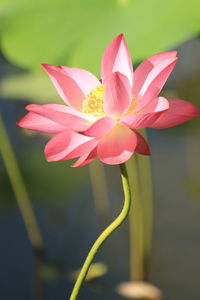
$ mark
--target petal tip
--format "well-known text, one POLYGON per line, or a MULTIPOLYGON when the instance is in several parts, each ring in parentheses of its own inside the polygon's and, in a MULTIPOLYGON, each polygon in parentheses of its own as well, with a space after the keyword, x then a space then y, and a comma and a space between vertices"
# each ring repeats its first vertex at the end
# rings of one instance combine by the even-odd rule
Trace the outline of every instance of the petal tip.
POLYGON ((40 66, 49 74, 53 71, 55 71, 63 73, 63 68, 62 70, 61 66, 56 66, 49 64, 45 63, 41 63, 40 66))
POLYGON ((48 68, 53 67, 52 65, 45 63, 41 63, 40 66, 46 71, 48 68))
POLYGON ((123 33, 121 33, 115 38, 121 40, 125 40, 125 38, 123 33))
POLYGON ((36 105, 34 104, 27 104, 29 105, 25 106, 25 109, 29 111, 30 110, 36 105))
POLYGON ((16 122, 16 125, 20 127, 23 127, 22 123, 23 125, 23 117, 22 119, 16 122))

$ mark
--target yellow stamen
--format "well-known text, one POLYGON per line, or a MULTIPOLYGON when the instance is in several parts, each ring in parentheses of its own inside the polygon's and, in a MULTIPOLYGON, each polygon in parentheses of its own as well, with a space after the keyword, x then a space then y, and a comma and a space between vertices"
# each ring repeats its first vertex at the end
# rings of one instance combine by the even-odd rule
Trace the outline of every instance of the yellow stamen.
POLYGON ((82 112, 90 117, 94 117, 97 118, 101 117, 105 115, 103 103, 104 103, 104 85, 101 85, 90 91, 90 93, 85 96, 87 97, 83 100, 82 107, 82 112))

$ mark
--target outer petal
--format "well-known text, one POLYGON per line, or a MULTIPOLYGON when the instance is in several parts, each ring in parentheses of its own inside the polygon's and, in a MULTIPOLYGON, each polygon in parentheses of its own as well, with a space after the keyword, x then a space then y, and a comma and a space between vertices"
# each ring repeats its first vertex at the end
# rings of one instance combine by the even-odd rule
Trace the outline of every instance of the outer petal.
POLYGON ((142 135, 137 132, 136 131, 137 137, 137 145, 135 149, 135 153, 136 152, 143 155, 149 155, 151 154, 149 146, 147 142, 142 135))
POLYGON ((143 114, 146 113, 159 112, 167 110, 169 108, 169 104, 167 99, 163 97, 159 97, 155 98, 148 103, 148 105, 147 105, 139 112, 143 114))
POLYGON ((182 100, 172 99, 170 100, 169 101, 169 109, 161 114, 154 122, 151 126, 153 128, 159 129, 172 127, 178 125, 187 121, 199 115, 200 114, 200 110, 198 110, 196 106, 195 107, 192 103, 182 100))
POLYGON ((69 105, 78 110, 81 110, 82 106, 82 101, 87 93, 92 89, 101 84, 95 76, 88 72, 84 70, 75 68, 69 68, 62 66, 57 67, 47 64, 42 64, 42 66, 49 76, 58 92, 64 101, 69 105))
POLYGON ((100 85, 101 85, 101 83, 96 76, 89 72, 85 70, 78 68, 73 68, 64 66, 60 66, 61 69, 65 71, 67 75, 74 79, 74 80, 78 85, 82 92, 86 95, 93 89, 100 85))
POLYGON ((70 114, 77 116, 79 116, 79 117, 84 119, 85 117, 86 116, 82 113, 74 109, 73 108, 66 105, 56 104, 46 104, 42 106, 49 108, 50 108, 54 110, 70 114))
POLYGON ((174 57, 167 59, 163 62, 160 63, 153 69, 152 70, 147 77, 145 82, 141 90, 140 91, 140 100, 136 108, 137 112, 143 108, 153 99, 158 96, 167 79, 172 71, 178 58, 172 58, 174 57))
POLYGON ((97 148, 94 148, 92 151, 81 156, 72 166, 73 167, 80 167, 85 165, 89 163, 95 159, 97 155, 97 148))
POLYGON ((116 73, 113 73, 105 88, 104 99, 105 99, 104 104, 104 110, 107 115, 117 116, 116 117, 120 116, 128 109, 131 99, 131 89, 130 84, 126 76, 118 72, 114 72, 116 73))
POLYGON ((18 123, 17 121, 17 125, 23 128, 48 133, 52 133, 54 134, 59 133, 66 130, 67 129, 66 126, 64 126, 62 125, 45 118, 41 116, 31 112, 30 112, 23 117, 18 123))
POLYGON ((132 63, 129 51, 123 35, 124 34, 120 34, 112 41, 106 49, 103 55, 101 67, 101 77, 102 75, 103 84, 105 84, 109 78, 111 74, 115 72, 119 72, 125 75, 129 80, 131 86, 132 86, 133 80, 133 72, 132 63))
POLYGON ((136 69, 134 73, 133 92, 133 94, 138 95, 147 77, 151 70, 166 59, 170 58, 171 57, 176 57, 177 52, 175 51, 171 51, 169 52, 165 52, 156 54, 143 61, 136 69))
POLYGON ((137 129, 142 128, 149 127, 153 127, 150 125, 154 124, 154 123, 163 112, 163 111, 168 110, 169 106, 168 100, 162 97, 157 97, 159 98, 155 98, 148 106, 146 106, 142 113, 138 113, 127 115, 122 117, 120 123, 131 128, 137 129))
POLYGON ((82 143, 73 150, 68 154, 64 157, 64 160, 68 159, 72 159, 77 157, 82 156, 91 152, 96 147, 99 142, 99 140, 94 138, 91 138, 91 139, 83 143, 82 143))
POLYGON ((87 137, 78 133, 71 131, 66 131, 61 133, 60 133, 53 137, 47 144, 44 151, 46 159, 49 161, 56 161, 68 159, 83 155, 84 154, 89 152, 96 146, 96 142, 95 145, 92 144, 94 139, 90 137, 87 137), (78 149, 77 153, 73 155, 69 156, 70 153, 76 150, 77 149, 78 149))
POLYGON ((110 117, 104 117, 100 119, 99 119, 88 128, 84 133, 84 135, 94 137, 100 137, 106 134, 115 126, 116 122, 116 120, 110 117))
POLYGON ((73 114, 73 110, 69 109, 66 106, 66 112, 58 110, 56 110, 62 106, 56 105, 49 105, 51 104, 46 105, 42 105, 30 104, 25 108, 29 111, 33 112, 46 118, 57 123, 67 127, 70 129, 77 131, 83 131, 87 129, 90 125, 88 121, 82 118, 77 115, 73 114))
POLYGON ((137 136, 135 132, 126 127, 121 125, 118 125, 114 127, 112 131, 111 131, 100 140, 100 142, 97 147, 97 153, 101 161, 105 163, 113 165, 122 163, 128 160, 134 151, 137 143, 137 136))

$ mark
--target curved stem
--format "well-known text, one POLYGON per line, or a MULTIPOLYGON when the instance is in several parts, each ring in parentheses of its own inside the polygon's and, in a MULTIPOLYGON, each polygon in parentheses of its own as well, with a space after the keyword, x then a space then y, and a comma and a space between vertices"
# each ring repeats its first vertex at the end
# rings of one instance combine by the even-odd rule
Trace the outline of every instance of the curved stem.
POLYGON ((73 289, 72 293, 70 297, 70 300, 76 300, 81 287, 87 274, 91 264, 96 254, 100 247, 113 231, 119 227, 123 222, 126 218, 129 212, 131 203, 131 195, 130 188, 127 171, 126 166, 125 164, 120 164, 120 169, 125 199, 124 200, 124 205, 122 210, 118 217, 108 226, 98 238, 95 242, 90 251, 84 263, 80 273, 76 282, 73 289))

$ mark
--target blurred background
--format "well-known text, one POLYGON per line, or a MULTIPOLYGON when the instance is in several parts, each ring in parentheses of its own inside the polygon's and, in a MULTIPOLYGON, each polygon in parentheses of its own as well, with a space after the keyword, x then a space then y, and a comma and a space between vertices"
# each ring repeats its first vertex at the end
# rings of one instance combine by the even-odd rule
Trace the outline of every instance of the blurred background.
MULTIPOLYGON (((74 169, 70 168, 71 162, 46 162, 43 153, 44 145, 50 136, 26 131, 16 126, 16 122, 25 114, 25 106, 29 103, 62 103, 50 81, 41 69, 40 63, 59 64, 87 69, 98 76, 102 53, 110 41, 120 33, 124 33, 132 56, 134 68, 146 57, 161 51, 178 50, 179 60, 162 93, 165 97, 188 100, 200 108, 200 5, 198 0, 183 1, 175 0, 162 1, 154 0, 17 0, 0 0, 0 111, 2 119, 0 125, 0 299, 41 300, 61 300, 69 297, 74 281, 90 247, 98 235, 116 216, 122 207, 123 195, 117 166, 104 166, 96 161, 89 166, 74 169)), ((189 122, 174 128, 162 130, 148 130, 147 134, 152 154, 151 159, 135 157, 130 161, 129 168, 139 168, 139 183, 133 182, 133 188, 143 194, 144 207, 148 207, 146 221, 133 220, 131 215, 129 220, 109 238, 98 254, 89 274, 87 282, 81 290, 80 299, 91 299, 120 300, 129 298, 134 299, 145 299, 145 295, 135 294, 129 287, 119 288, 122 282, 146 281, 160 289, 166 300, 200 300, 200 151, 200 119, 196 118, 189 122), (148 240, 148 254, 144 255, 144 245, 141 241, 141 230, 140 225, 145 227, 145 240, 148 240)), ((147 292, 147 299, 161 299, 160 292, 147 292)), ((135 201, 142 197, 135 193, 135 201)))

